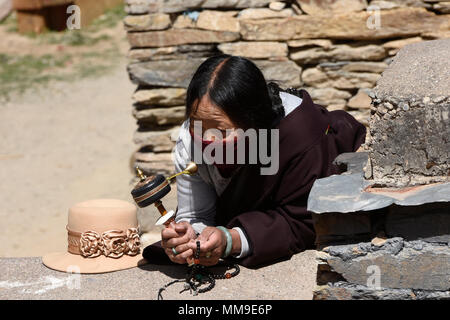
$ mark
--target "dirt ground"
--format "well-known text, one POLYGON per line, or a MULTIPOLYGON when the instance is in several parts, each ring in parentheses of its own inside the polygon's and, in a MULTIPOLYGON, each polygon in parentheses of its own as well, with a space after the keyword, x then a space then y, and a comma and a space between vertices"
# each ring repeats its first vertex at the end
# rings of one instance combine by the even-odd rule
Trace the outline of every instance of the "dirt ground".
MULTIPOLYGON (((72 55, 71 63, 57 70, 68 75, 63 81, 53 81, 28 89, 22 94, 13 91, 7 100, 0 102, 0 257, 40 256, 49 252, 67 250, 66 227, 68 208, 76 202, 97 198, 114 198, 132 201, 130 194, 133 176, 129 164, 131 155, 136 147, 131 140, 136 125, 131 113, 131 96, 136 86, 129 81, 126 69, 126 53, 128 46, 122 24, 118 24, 115 28, 106 29, 109 38, 92 46, 61 46, 57 44, 42 44, 39 40, 8 32, 0 25, 0 55, 32 55, 38 58, 44 54, 57 55, 67 51, 72 55), (118 50, 113 53, 117 56, 106 70, 93 76, 71 78, 70 68, 76 63, 95 64, 95 60, 82 60, 82 53, 97 51, 112 45, 118 50)), ((145 227, 154 223, 156 209, 138 212, 145 227)), ((174 192, 168 203, 174 203, 174 192)), ((157 229, 153 237, 159 237, 157 229)), ((98 60, 104 59, 99 55, 98 60)))

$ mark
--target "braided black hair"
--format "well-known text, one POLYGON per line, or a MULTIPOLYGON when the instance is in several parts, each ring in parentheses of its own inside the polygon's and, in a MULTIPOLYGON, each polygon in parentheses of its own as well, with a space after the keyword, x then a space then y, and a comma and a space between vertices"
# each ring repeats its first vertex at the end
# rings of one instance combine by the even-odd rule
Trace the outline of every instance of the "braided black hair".
POLYGON ((269 95, 272 101, 272 106, 273 110, 277 113, 278 116, 284 117, 284 108, 282 104, 282 101, 279 95, 281 91, 283 91, 277 84, 273 82, 269 82, 267 85, 269 91, 269 95))

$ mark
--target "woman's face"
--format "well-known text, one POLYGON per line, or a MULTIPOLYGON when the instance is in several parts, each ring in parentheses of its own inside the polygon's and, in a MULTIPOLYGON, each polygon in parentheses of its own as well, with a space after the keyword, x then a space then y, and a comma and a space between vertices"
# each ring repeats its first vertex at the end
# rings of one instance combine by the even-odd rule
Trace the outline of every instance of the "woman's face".
POLYGON ((190 130, 193 131, 194 129, 194 121, 201 121, 202 129, 202 135, 204 140, 211 140, 224 139, 233 135, 232 131, 238 128, 228 116, 217 106, 213 104, 210 100, 207 94, 202 97, 201 101, 195 100, 192 110, 195 110, 190 116, 190 130), (222 137, 216 137, 213 131, 208 129, 214 129, 218 130, 222 133, 222 137))

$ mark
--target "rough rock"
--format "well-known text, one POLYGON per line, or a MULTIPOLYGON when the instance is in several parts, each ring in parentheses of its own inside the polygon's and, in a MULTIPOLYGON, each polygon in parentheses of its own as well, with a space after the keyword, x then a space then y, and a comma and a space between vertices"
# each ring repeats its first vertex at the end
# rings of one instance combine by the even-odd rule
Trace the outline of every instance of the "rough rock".
MULTIPOLYGON (((342 168, 350 168, 345 174, 335 175, 325 178, 317 179, 314 183, 309 195, 307 204, 308 210, 317 214, 324 214, 328 212, 336 212, 347 213, 352 212, 382 210, 382 212, 375 211, 373 216, 383 219, 386 208, 392 205, 408 206, 414 206, 436 202, 443 202, 448 204, 450 201, 450 183, 441 183, 431 184, 404 189, 398 189, 386 188, 375 185, 373 181, 364 179, 364 169, 369 165, 368 158, 368 152, 358 152, 347 153, 357 158, 358 162, 354 161, 342 164, 337 164, 342 168)), ((339 155, 335 160, 336 163, 340 157, 339 155)))
POLYGON ((370 1, 370 3, 369 8, 373 8, 375 9, 380 8, 381 10, 397 8, 402 7, 411 7, 430 8, 433 6, 429 3, 426 3, 426 1, 420 0, 389 0, 385 1, 373 0, 375 1, 370 1))
POLYGON ((323 70, 319 68, 308 68, 302 74, 302 80, 306 85, 321 88, 331 87, 339 89, 371 88, 375 85, 376 81, 380 78, 379 74, 370 73, 352 72, 343 71, 323 70))
POLYGON ((163 126, 164 125, 180 125, 184 121, 185 115, 185 106, 175 106, 177 107, 163 108, 133 109, 133 115, 138 121, 138 123, 145 123, 163 126))
POLYGON ((429 32, 442 32, 450 30, 450 23, 448 18, 444 16, 439 16, 422 8, 399 8, 391 10, 382 10, 380 13, 380 18, 383 24, 383 28, 368 28, 367 23, 371 16, 371 12, 360 12, 345 14, 330 14, 326 16, 319 16, 303 15, 286 18, 254 20, 241 20, 241 33, 244 40, 283 40, 324 38, 337 39, 360 40, 369 40, 399 37, 415 36, 429 32))
POLYGON ((182 0, 184 1, 176 0, 126 0, 126 11, 131 14, 141 14, 151 12, 162 12, 169 13, 182 12, 191 9, 195 9, 206 8, 210 9, 221 8, 241 8, 264 7, 268 5, 273 0, 182 0))
POLYGON ((435 40, 408 45, 401 49, 394 59, 389 68, 385 70, 375 89, 374 112, 370 119, 370 141, 368 145, 372 167, 373 179, 384 185, 400 187, 448 180, 450 152, 450 122, 449 118, 450 110, 450 61, 447 56, 450 49, 450 40, 435 40))
POLYGON ((367 0, 296 0, 297 4, 300 6, 303 11, 310 15, 327 15, 330 11, 336 13, 351 12, 360 11, 364 10, 367 6, 367 0))
POLYGON ((346 101, 344 100, 339 100, 330 102, 317 100, 317 103, 324 106, 330 111, 341 110, 345 110, 346 108, 346 101))
POLYGON ((382 73, 388 66, 388 64, 384 62, 373 62, 359 61, 357 62, 351 62, 343 64, 343 65, 340 69, 344 71, 353 72, 363 72, 382 73))
POLYGON ((387 9, 391 9, 400 7, 404 7, 404 6, 399 4, 392 1, 374 0, 372 1, 370 1, 370 6, 368 7, 375 8, 379 8, 382 10, 387 9))
POLYGON ((450 2, 441 2, 433 4, 433 9, 438 12, 444 14, 449 14, 450 12, 450 2))
POLYGON ((149 13, 149 3, 153 0, 125 0, 125 12, 132 15, 137 15, 149 13))
POLYGON ((296 3, 291 3, 291 6, 294 11, 296 15, 300 15, 304 14, 304 13, 296 3))
POLYGON ((153 48, 142 48, 130 49, 127 56, 131 61, 135 62, 139 61, 160 60, 168 60, 172 57, 177 57, 177 49, 176 45, 171 47, 153 48))
POLYGON ((308 92, 314 101, 314 102, 318 104, 326 107, 329 111, 338 110, 344 110, 346 106, 347 100, 352 95, 347 91, 339 90, 332 88, 305 88, 308 92))
POLYGON ((275 2, 270 2, 269 7, 271 10, 276 11, 280 11, 285 8, 286 4, 286 3, 279 1, 273 1, 275 2))
POLYGON ((424 243, 420 250, 405 245, 401 238, 391 238, 380 246, 376 246, 370 243, 361 243, 356 246, 352 245, 347 245, 331 247, 329 251, 330 257, 326 260, 332 270, 340 274, 347 281, 354 284, 367 285, 369 275, 367 271, 369 267, 374 265, 378 267, 380 271, 380 286, 384 288, 395 288, 431 290, 440 290, 444 291, 450 289, 450 248, 446 245, 435 245, 424 243), (408 275, 403 277, 399 275, 408 275))
POLYGON ((198 59, 182 60, 152 61, 135 63, 129 64, 127 68, 131 79, 134 83, 143 85, 156 86, 176 87, 187 88, 196 70, 205 59, 197 58, 198 59))
POLYGON ((386 1, 370 1, 370 6, 374 5, 375 6, 380 6, 382 10, 383 9, 390 9, 388 8, 383 8, 383 4, 380 4, 380 2, 387 2, 398 7, 412 7, 427 8, 431 8, 431 4, 425 2, 427 2, 428 1, 418 0, 388 0, 386 1))
POLYGON ((185 44, 208 43, 214 43, 231 42, 239 39, 239 33, 230 32, 190 29, 169 29, 164 31, 142 32, 131 32, 127 34, 128 40, 132 48, 141 47, 164 47, 185 44))
POLYGON ((381 73, 388 67, 387 63, 383 62, 361 61, 340 61, 338 62, 324 62, 319 64, 318 67, 322 70, 328 70, 326 71, 334 70, 338 70, 352 72, 364 72, 377 73, 381 73))
POLYGON ((321 62, 353 60, 381 60, 386 57, 385 49, 377 45, 357 46, 352 46, 343 44, 341 45, 336 45, 327 50, 320 48, 312 48, 291 53, 290 58, 300 64, 312 64, 321 62))
MULTIPOLYGON (((348 110, 347 112, 351 115, 359 122, 365 126, 367 127, 369 126, 370 110, 368 109, 361 109, 357 110, 348 110)), ((368 139, 367 136, 368 136, 368 132, 367 130, 366 136, 366 140, 368 139)))
POLYGON ((196 28, 196 21, 192 19, 187 15, 179 15, 176 19, 173 25, 173 28, 178 29, 196 28))
POLYGON ((427 40, 443 39, 447 39, 450 38, 450 30, 446 30, 442 29, 441 30, 429 31, 422 33, 422 37, 427 40))
POLYGON ((356 95, 351 98, 348 102, 347 106, 350 108, 357 109, 370 109, 372 99, 371 99, 365 91, 360 89, 356 95))
POLYGON ((197 28, 216 31, 220 31, 239 32, 240 28, 238 19, 233 17, 239 12, 235 11, 227 11, 223 12, 221 11, 203 10, 199 15, 196 25, 197 28))
POLYGON ((281 10, 282 11, 276 11, 266 8, 250 8, 240 11, 237 17, 239 19, 258 19, 275 18, 279 18, 295 16, 293 10, 289 8, 281 10))
POLYGON ((302 85, 300 74, 301 76, 302 68, 292 61, 275 61, 255 60, 254 62, 261 70, 267 82, 272 81, 278 84, 283 87, 292 87, 297 88, 302 85))
POLYGON ((325 39, 302 39, 298 40, 291 40, 287 42, 288 46, 294 48, 301 48, 316 47, 320 47, 328 50, 328 49, 332 48, 333 44, 331 40, 325 39))
POLYGON ((175 170, 174 164, 173 157, 172 153, 161 153, 148 152, 144 153, 136 154, 135 157, 136 160, 133 165, 134 167, 138 166, 146 175, 163 174, 168 174, 166 175, 172 174, 175 170))
POLYGON ((372 245, 377 246, 375 247, 380 247, 384 245, 387 241, 386 234, 385 236, 384 232, 380 232, 378 235, 371 240, 372 245))
POLYGON ((161 106, 178 106, 184 104, 186 96, 186 88, 158 88, 156 89, 145 89, 137 90, 133 95, 133 100, 138 103, 142 105, 161 106))
POLYGON ((338 99, 345 100, 351 97, 351 93, 347 91, 340 90, 333 88, 305 88, 308 92, 313 100, 318 99, 329 101, 338 99))
MULTIPOLYGON (((128 70, 131 80, 135 83, 143 85, 178 87, 187 88, 192 77, 195 71, 198 67, 205 59, 191 59, 189 60, 151 61, 145 62, 133 63, 128 66, 128 70)), ((285 87, 298 87, 302 84, 300 80, 300 76, 302 69, 292 61, 277 61, 255 60, 255 64, 261 69, 265 77, 266 81, 274 81, 285 87)))
POLYGON ((128 54, 128 58, 134 62, 138 61, 161 60, 185 60, 194 58, 208 57, 218 53, 214 44, 207 44, 205 45, 199 44, 195 45, 184 45, 167 47, 155 48, 138 48, 129 50, 128 54))
POLYGON ((382 46, 387 50, 389 55, 394 55, 402 48, 406 45, 409 44, 414 43, 421 42, 424 40, 420 37, 412 37, 414 38, 409 38, 397 40, 389 41, 383 44, 382 46))
POLYGON ((436 291, 422 290, 400 289, 391 289, 381 288, 375 289, 364 285, 352 284, 344 281, 340 281, 327 285, 317 287, 314 291, 313 298, 315 300, 421 300, 450 299, 450 291, 436 291))
POLYGON ((234 42, 232 43, 224 43, 218 45, 218 49, 222 52, 227 54, 241 56, 246 57, 252 59, 256 59, 278 57, 283 57, 287 56, 288 52, 288 47, 285 43, 273 42, 234 42))
POLYGON ((133 138, 135 143, 136 144, 142 147, 146 146, 150 147, 151 151, 156 153, 163 152, 168 152, 172 151, 174 145, 179 131, 179 127, 175 127, 170 129, 161 131, 136 131, 133 138))
POLYGON ((129 15, 124 18, 124 22, 125 30, 130 31, 144 31, 159 30, 163 30, 169 28, 171 24, 170 16, 167 14, 157 13, 152 14, 142 15, 129 15))

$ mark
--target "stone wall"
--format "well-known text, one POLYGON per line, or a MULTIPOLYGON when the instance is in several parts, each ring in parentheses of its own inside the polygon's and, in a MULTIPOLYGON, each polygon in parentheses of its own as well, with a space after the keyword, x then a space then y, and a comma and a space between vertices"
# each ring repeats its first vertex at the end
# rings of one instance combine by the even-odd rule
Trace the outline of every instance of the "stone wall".
POLYGON ((316 214, 314 218, 318 236, 317 241, 319 246, 317 254, 318 263, 317 286, 314 292, 314 299, 405 299, 409 300, 424 299, 450 299, 450 221, 449 202, 408 207, 394 206, 369 212, 316 214))
POLYGON ((450 134, 450 39, 410 44, 401 49, 382 76, 373 92, 374 101, 369 124, 370 133, 366 146, 369 152, 343 153, 334 162, 347 172, 316 180, 308 197, 308 210, 313 212, 319 263, 315 299, 450 299, 450 143, 448 138, 450 134))
POLYGON ((138 148, 133 162, 138 165, 147 173, 173 171, 170 154, 177 134, 177 129, 184 117, 184 102, 186 90, 194 71, 207 57, 222 53, 242 56, 252 59, 262 70, 267 80, 276 82, 283 87, 305 88, 317 103, 327 106, 329 110, 345 109, 367 126, 370 112, 370 91, 399 49, 407 44, 425 40, 450 37, 450 2, 410 0, 369 1, 363 0, 295 0, 287 1, 251 0, 126 0, 127 16, 124 21, 130 45, 128 71, 131 79, 138 87, 133 96, 133 114, 137 120, 138 128, 133 139, 138 148))

